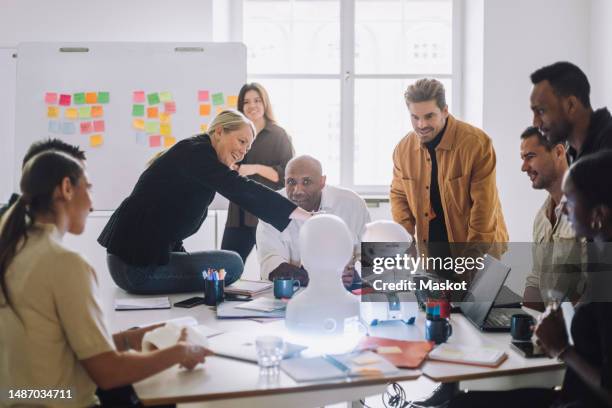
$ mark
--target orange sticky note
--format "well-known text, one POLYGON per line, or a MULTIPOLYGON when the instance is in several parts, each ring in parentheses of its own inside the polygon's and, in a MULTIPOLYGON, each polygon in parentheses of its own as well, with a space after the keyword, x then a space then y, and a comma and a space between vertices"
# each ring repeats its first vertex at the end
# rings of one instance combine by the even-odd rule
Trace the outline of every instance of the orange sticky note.
POLYGON ((150 107, 148 108, 147 109, 147 118, 158 118, 159 114, 158 108, 156 107, 150 107))
POLYGON ((171 120, 171 114, 164 112, 160 112, 159 115, 160 123, 163 124, 169 124, 171 120))
POLYGON ((97 92, 87 92, 85 96, 85 100, 87 104, 92 104, 97 103, 97 92))
POLYGON ((169 124, 161 124, 160 129, 160 134, 163 136, 171 136, 172 132, 171 125, 169 124))
POLYGON ((164 136, 164 147, 170 147, 176 143, 176 138, 175 138, 171 136, 164 136))
POLYGON ((145 123, 143 119, 133 119, 133 128, 140 130, 144 130, 145 128, 145 123))
POLYGON ((99 134, 95 134, 97 135, 91 135, 90 138, 90 146, 93 147, 99 147, 103 145, 103 140, 104 142, 103 136, 99 134))
POLYGON ((149 146, 152 147, 157 147, 161 146, 161 136, 157 135, 153 135, 155 136, 149 136, 149 146))
POLYGON ((91 116, 94 117, 99 117, 103 116, 104 112, 103 111, 103 107, 100 105, 96 105, 91 107, 91 116))
POLYGON ((76 108, 67 108, 65 111, 65 118, 70 119, 77 119, 78 117, 78 112, 76 108))
POLYGON ((208 128, 208 124, 201 124, 200 127, 200 131, 203 132, 207 132, 208 128))
POLYGON ((221 113, 224 109, 222 106, 217 106, 216 109, 216 113, 217 115, 221 113))
POLYGON ((199 109, 200 116, 206 116, 210 115, 211 111, 211 105, 209 104, 201 104, 199 108, 199 109))
POLYGON ((58 118, 59 116, 59 108, 55 106, 48 106, 47 115, 48 118, 58 118))
POLYGON ((227 97, 227 105, 231 107, 236 108, 237 106, 238 97, 234 95, 227 97))

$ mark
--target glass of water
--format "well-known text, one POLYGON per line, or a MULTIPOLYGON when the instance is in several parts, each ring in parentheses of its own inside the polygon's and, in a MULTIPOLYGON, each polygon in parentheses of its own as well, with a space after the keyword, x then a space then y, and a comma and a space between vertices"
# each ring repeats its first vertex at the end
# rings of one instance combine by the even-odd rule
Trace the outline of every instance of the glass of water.
POLYGON ((282 338, 277 336, 260 336, 255 339, 258 362, 258 364, 261 370, 266 373, 271 373, 278 371, 283 355, 284 342, 282 338))

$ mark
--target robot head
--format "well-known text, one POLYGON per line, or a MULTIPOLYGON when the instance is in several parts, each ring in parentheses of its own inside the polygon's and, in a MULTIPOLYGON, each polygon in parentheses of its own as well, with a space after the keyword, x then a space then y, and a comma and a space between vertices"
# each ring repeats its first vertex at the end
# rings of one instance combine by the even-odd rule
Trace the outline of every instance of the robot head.
POLYGON ((350 231, 342 219, 334 215, 328 214, 321 214, 313 217, 306 221, 300 230, 300 249, 301 261, 308 273, 311 281, 330 280, 339 280, 343 270, 353 255, 353 242, 350 231))

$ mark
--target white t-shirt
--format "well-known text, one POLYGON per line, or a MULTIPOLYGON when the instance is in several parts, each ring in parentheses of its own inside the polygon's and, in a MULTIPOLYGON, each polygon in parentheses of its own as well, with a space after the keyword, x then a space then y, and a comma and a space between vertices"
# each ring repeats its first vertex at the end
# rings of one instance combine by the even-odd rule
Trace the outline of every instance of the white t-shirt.
MULTIPOLYGON (((304 221, 292 220, 283 232, 280 232, 270 225, 260 220, 256 231, 257 252, 260 268, 261 279, 267 280, 270 273, 282 263, 289 263, 296 266, 301 266, 301 259, 299 249, 299 232, 304 221)), ((364 200, 351 190, 330 186, 325 186, 322 191, 320 211, 338 216, 346 223, 353 238, 354 252, 356 256, 361 253, 361 237, 367 224, 371 219, 364 200)), ((284 188, 278 192, 286 197, 286 192, 284 188)))
MULTIPOLYGON (((25 389, 40 390, 70 390, 71 399, 36 400, 28 402, 17 399, 6 400, 7 395, 3 394, 0 406, 34 405, 38 406, 81 407, 96 404, 95 385, 79 361, 114 349, 112 339, 108 332, 97 294, 98 284, 95 271, 80 255, 64 247, 61 242, 61 236, 53 224, 37 224, 29 231, 27 241, 10 264, 5 278, 12 307, 0 306, 0 383, 5 391, 25 389)), ((4 296, 0 293, 0 304, 5 304, 4 296)))

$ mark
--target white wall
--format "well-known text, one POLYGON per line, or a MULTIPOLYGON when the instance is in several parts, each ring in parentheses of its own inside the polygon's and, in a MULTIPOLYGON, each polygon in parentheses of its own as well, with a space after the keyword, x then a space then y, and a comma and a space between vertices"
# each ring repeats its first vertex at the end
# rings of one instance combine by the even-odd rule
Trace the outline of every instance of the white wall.
POLYGON ((591 75, 589 79, 592 87, 591 100, 594 108, 605 106, 612 110, 612 52, 609 51, 612 46, 612 2, 609 0, 591 0, 591 17, 590 46, 589 50, 590 54, 590 59, 591 75))
POLYGON ((1 0, 0 5, 0 46, 10 47, 25 41, 192 41, 212 41, 212 0, 111 0, 87 2, 80 0, 59 0, 51 1, 29 0, 1 0))
MULTIPOLYGON (((582 67, 589 76, 589 38, 590 2, 582 0, 485 0, 484 5, 483 128, 493 139, 498 161, 497 168, 498 187, 511 241, 516 242, 531 241, 532 220, 545 197, 544 192, 532 190, 530 182, 524 174, 520 172, 519 135, 531 122, 529 99, 531 87, 529 76, 535 69, 559 60, 569 60, 582 67)), ((609 44, 600 50, 609 49, 609 44)))

